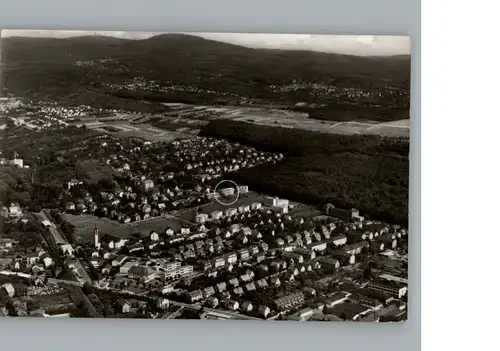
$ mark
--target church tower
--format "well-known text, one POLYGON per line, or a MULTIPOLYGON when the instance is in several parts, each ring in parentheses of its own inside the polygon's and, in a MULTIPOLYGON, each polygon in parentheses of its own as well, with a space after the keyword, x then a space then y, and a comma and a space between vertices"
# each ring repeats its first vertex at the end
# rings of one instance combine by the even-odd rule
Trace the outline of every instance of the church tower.
POLYGON ((96 249, 100 249, 99 232, 96 224, 95 223, 94 232, 94 241, 95 247, 96 249))

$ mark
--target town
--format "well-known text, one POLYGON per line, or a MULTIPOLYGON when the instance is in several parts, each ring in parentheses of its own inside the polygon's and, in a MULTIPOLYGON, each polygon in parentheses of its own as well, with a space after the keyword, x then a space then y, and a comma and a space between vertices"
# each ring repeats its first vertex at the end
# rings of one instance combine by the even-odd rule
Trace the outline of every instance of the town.
POLYGON ((141 39, 119 38, 95 33, 58 38, 56 32, 44 31, 36 38, 2 31, 0 94, 0 317, 186 319, 322 322, 405 322, 408 317, 408 236, 410 104, 410 42, 399 55, 377 57, 302 49, 296 50, 252 48, 194 34, 164 33, 141 39))
MULTIPOLYGON (((3 208, 0 241, 0 315, 11 316, 78 317, 123 317, 169 319, 215 319, 396 322, 406 320, 408 232, 401 226, 365 218, 357 209, 341 209, 329 204, 317 207, 299 203, 272 195, 257 193, 244 184, 232 184, 231 173, 265 163, 280 163, 286 156, 223 140, 196 136, 165 141, 153 141, 136 138, 121 138, 110 133, 89 132, 89 136, 72 142, 71 148, 54 155, 50 162, 61 166, 99 160, 112 176, 95 182, 85 174, 70 171, 60 176, 60 186, 51 188, 51 195, 38 197, 32 206, 10 198, 3 208)), ((33 187, 42 176, 44 151, 14 150, 10 148, 18 138, 42 136, 47 131, 82 134, 82 128, 64 124, 63 117, 34 129, 10 116, 3 126, 6 147, 2 151, 1 167, 17 174, 27 173, 33 187)))

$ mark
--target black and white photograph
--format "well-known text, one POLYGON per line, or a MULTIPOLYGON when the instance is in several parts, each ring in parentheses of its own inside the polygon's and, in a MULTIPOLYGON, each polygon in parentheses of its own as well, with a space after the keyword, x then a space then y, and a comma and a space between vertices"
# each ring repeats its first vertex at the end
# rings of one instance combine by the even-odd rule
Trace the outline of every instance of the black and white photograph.
POLYGON ((171 33, 59 30, 2 30, 0 37, 0 317, 182 319, 323 322, 405 322, 408 317, 408 258, 411 38, 406 36, 230 33, 171 33))

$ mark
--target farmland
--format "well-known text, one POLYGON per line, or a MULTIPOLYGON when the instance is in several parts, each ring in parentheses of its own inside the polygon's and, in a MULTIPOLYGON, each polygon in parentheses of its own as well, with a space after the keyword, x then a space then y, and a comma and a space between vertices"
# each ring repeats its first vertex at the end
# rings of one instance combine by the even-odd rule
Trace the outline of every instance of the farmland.
POLYGON ((278 109, 259 107, 201 106, 182 104, 167 104, 172 111, 167 114, 177 117, 176 123, 180 121, 185 123, 193 120, 202 121, 207 121, 217 119, 223 119, 253 123, 258 125, 269 126, 278 126, 284 128, 290 128, 332 134, 342 134, 346 135, 365 134, 386 136, 393 137, 409 137, 410 124, 408 119, 386 123, 382 123, 375 121, 341 121, 319 120, 308 117, 308 114, 300 112, 278 109))

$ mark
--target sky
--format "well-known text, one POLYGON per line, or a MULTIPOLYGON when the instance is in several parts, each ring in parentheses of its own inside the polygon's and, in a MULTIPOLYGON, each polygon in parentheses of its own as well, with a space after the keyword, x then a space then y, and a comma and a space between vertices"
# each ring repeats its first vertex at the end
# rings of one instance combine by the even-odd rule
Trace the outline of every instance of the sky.
MULTIPOLYGON (((406 36, 350 35, 320 35, 286 34, 220 33, 183 33, 199 36, 204 38, 254 48, 293 50, 302 50, 365 56, 396 55, 407 55, 411 53, 411 38, 406 36)), ((56 37, 61 38, 97 34, 128 39, 145 39, 158 34, 165 34, 158 32, 96 31, 32 30, 2 30, 1 37, 17 36, 36 37, 56 37)))

